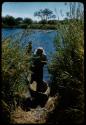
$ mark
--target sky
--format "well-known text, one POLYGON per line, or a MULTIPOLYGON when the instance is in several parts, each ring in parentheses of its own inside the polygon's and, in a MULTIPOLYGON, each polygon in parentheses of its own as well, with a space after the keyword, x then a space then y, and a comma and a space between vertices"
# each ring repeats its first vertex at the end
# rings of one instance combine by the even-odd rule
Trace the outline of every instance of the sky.
POLYGON ((69 6, 64 4, 66 3, 64 2, 4 2, 2 5, 2 16, 4 16, 9 15, 17 18, 18 17, 26 18, 27 17, 32 19, 33 20, 40 20, 36 17, 34 17, 34 12, 38 11, 38 10, 47 8, 53 11, 53 12, 56 16, 56 18, 57 20, 59 16, 59 20, 63 20, 66 16, 66 12, 70 11, 69 10, 69 6))

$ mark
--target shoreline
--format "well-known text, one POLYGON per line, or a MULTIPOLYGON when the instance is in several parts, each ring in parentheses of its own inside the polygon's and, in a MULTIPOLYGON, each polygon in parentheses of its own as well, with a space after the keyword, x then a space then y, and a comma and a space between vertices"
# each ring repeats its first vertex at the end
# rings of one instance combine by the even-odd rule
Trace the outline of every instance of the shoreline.
POLYGON ((53 29, 55 28, 47 28, 49 29, 45 28, 28 28, 16 27, 3 27, 0 29, 23 29, 36 30, 57 30, 57 28, 53 29))
POLYGON ((57 29, 40 29, 36 28, 38 29, 30 28, 26 28, 14 27, 3 27, 0 29, 11 29, 9 30, 16 29, 22 29, 26 30, 39 31, 46 31, 50 32, 53 31, 57 31, 57 29))
POLYGON ((49 25, 51 24, 42 25, 44 24, 31 24, 33 25, 21 26, 15 26, 17 25, 13 26, 8 26, 10 25, 6 26, 2 26, 2 28, 16 28, 29 29, 35 29, 48 30, 48 29, 51 30, 56 30, 57 28, 57 24, 49 25))

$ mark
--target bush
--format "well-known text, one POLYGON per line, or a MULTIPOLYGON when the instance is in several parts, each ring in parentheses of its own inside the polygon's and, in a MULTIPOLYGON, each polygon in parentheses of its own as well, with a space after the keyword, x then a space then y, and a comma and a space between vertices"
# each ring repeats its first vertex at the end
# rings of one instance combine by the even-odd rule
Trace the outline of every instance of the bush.
POLYGON ((41 29, 42 24, 32 24, 31 23, 30 28, 35 29, 41 29))
POLYGON ((55 25, 59 22, 56 20, 50 20, 49 19, 48 24, 52 25, 56 24, 55 25))
POLYGON ((18 27, 23 28, 27 28, 28 26, 28 24, 21 24, 19 25, 18 26, 18 27))

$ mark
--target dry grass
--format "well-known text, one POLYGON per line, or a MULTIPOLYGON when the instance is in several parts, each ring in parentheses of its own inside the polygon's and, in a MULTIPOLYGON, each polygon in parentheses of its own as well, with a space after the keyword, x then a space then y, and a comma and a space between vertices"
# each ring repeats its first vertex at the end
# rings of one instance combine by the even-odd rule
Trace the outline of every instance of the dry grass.
POLYGON ((45 113, 43 110, 43 109, 40 108, 40 110, 39 109, 37 110, 37 108, 36 109, 32 109, 31 111, 26 112, 22 110, 19 106, 11 115, 11 121, 12 121, 12 123, 21 123, 22 125, 23 123, 44 123, 45 122, 45 116, 44 116, 45 114, 44 114, 45 113), (41 110, 41 111, 40 111, 41 110))
POLYGON ((11 113, 11 123, 16 124, 23 124, 38 123, 46 123, 47 118, 49 113, 53 111, 55 107, 55 105, 56 105, 58 101, 58 97, 57 96, 55 97, 49 97, 49 98, 44 108, 42 108, 38 106, 38 107, 34 109, 30 109, 30 111, 26 111, 28 112, 22 110, 20 107, 16 108, 16 110, 12 112, 11 113))

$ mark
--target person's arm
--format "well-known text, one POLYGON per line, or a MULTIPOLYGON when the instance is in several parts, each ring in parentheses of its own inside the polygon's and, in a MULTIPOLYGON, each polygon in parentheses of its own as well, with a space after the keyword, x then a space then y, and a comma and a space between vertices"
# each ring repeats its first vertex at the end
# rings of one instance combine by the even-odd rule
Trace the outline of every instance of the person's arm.
POLYGON ((47 59, 45 55, 43 56, 43 60, 41 61, 43 64, 47 64, 47 59))
POLYGON ((47 64, 47 61, 41 61, 42 63, 47 64))

